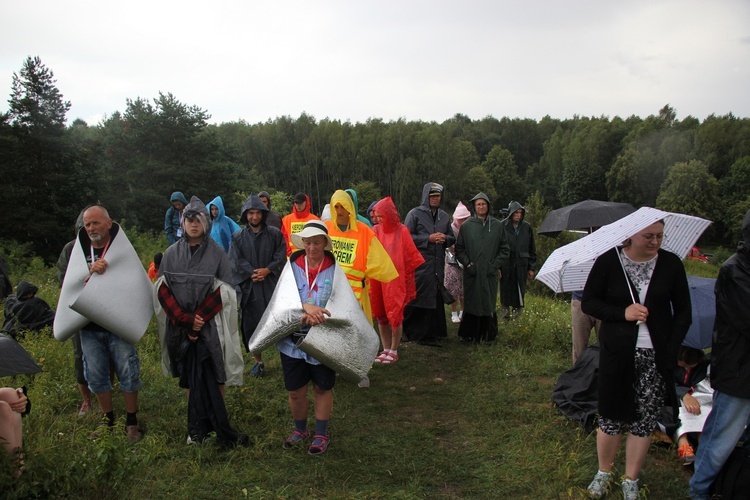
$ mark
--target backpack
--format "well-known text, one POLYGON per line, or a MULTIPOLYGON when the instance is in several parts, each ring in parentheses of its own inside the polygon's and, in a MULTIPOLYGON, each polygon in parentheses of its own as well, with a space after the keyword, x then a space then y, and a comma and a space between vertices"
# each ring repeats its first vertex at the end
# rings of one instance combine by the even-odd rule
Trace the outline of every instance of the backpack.
POLYGON ((726 500, 750 500, 750 448, 744 447, 735 447, 724 465, 712 486, 712 493, 715 498, 720 498, 726 500))

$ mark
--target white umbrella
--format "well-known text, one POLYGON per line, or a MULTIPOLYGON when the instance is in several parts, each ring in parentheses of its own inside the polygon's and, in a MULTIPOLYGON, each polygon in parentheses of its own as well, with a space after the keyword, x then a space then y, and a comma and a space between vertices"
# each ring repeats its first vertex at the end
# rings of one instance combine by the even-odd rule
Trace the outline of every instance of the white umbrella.
POLYGON ((583 290, 590 271, 597 257, 621 244, 626 240, 643 229, 660 220, 665 220, 663 248, 684 259, 699 237, 712 222, 708 220, 693 216, 662 211, 654 208, 643 207, 635 212, 601 228, 593 233, 555 250, 544 263, 536 278, 556 292, 566 292, 583 290))

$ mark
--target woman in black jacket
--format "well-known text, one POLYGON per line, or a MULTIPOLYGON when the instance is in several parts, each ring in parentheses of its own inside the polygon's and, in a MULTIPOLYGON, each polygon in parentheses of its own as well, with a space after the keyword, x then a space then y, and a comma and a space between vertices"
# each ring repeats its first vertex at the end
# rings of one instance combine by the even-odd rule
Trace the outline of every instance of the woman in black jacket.
POLYGON ((664 235, 664 222, 659 221, 640 231, 629 239, 622 248, 612 250, 599 257, 594 264, 585 287, 582 303, 583 312, 601 320, 599 379, 599 426, 597 437, 599 469, 588 489, 590 497, 600 498, 607 492, 613 479, 611 470, 624 431, 629 432, 626 447, 626 467, 622 487, 625 498, 638 498, 638 476, 647 456, 651 434, 655 427, 662 406, 667 403, 676 412, 678 404, 672 379, 679 347, 691 323, 691 308, 689 290, 683 264, 677 256, 660 248, 664 235))

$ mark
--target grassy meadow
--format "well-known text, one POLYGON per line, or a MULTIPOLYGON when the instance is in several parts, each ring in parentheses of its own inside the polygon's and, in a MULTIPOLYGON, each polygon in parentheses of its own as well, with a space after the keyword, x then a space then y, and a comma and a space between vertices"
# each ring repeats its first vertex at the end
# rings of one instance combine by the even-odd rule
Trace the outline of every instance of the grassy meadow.
MULTIPOLYGON (((14 482, 7 462, 0 464, 0 498, 259 498, 582 498, 597 466, 594 434, 586 434, 552 407, 550 396, 558 375, 570 366, 570 325, 569 296, 554 296, 540 284, 534 283, 527 298, 527 307, 522 319, 501 324, 498 340, 491 345, 469 346, 457 342, 456 325, 449 323, 449 337, 440 348, 403 343, 396 365, 372 367, 370 388, 360 388, 342 379, 337 382, 331 426, 331 444, 325 456, 311 458, 304 449, 282 450, 281 443, 293 429, 277 353, 265 352, 267 371, 264 379, 247 379, 242 387, 228 387, 226 399, 232 425, 251 436, 250 447, 223 452, 212 446, 186 446, 187 398, 175 380, 161 375, 158 337, 153 323, 138 346, 142 364, 139 420, 146 432, 142 441, 132 445, 125 439, 123 399, 115 390, 118 430, 93 440, 91 436, 101 417, 95 411, 79 418, 76 413, 79 397, 74 376, 72 344, 51 339, 49 331, 29 335, 21 342, 44 370, 39 374, 0 379, 3 386, 27 385, 34 409, 24 420, 25 473, 14 482)), ((643 492, 650 498, 680 498, 686 495, 689 474, 677 461, 675 448, 654 442, 642 476, 643 492)), ((37 259, 30 260, 6 250, 15 283, 23 278, 40 286, 40 296, 55 307, 59 293, 54 272, 37 259)), ((160 243, 145 237, 131 238, 146 265, 160 243)), ((688 273, 715 277, 716 266, 688 263, 688 273)), ((621 450, 616 466, 624 468, 624 455, 621 450)))

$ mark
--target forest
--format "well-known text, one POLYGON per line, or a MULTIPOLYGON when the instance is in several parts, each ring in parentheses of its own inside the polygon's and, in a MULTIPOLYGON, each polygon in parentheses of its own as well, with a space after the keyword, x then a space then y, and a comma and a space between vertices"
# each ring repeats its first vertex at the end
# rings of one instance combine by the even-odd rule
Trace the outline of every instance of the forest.
POLYGON ((13 76, 8 112, 0 114, 0 175, 4 187, 0 205, 10 220, 3 223, 0 244, 16 244, 48 261, 55 259, 63 245, 73 237, 75 220, 83 207, 96 203, 106 206, 114 220, 140 231, 160 233, 171 192, 179 190, 207 201, 221 194, 229 216, 236 218, 246 196, 264 189, 272 194, 273 208, 282 214, 290 210, 292 196, 302 190, 313 199, 313 211, 319 213, 335 189, 353 188, 359 193, 360 213, 381 196, 392 195, 402 216, 420 202, 422 185, 430 180, 444 184, 446 210, 482 191, 490 197, 495 215, 512 200, 553 209, 587 199, 617 201, 695 215, 715 221, 703 238, 715 244, 735 246, 742 217, 750 207, 750 119, 732 115, 681 118, 669 104, 648 117, 585 117, 532 119, 488 116, 477 121, 459 113, 441 123, 399 120, 386 122, 374 117, 361 124, 302 114, 298 117, 282 116, 252 124, 244 121, 210 124, 210 111, 181 101, 171 93, 127 99, 124 107, 94 125, 77 118, 68 124, 70 102, 65 100, 52 71, 39 58, 29 56, 13 76))

